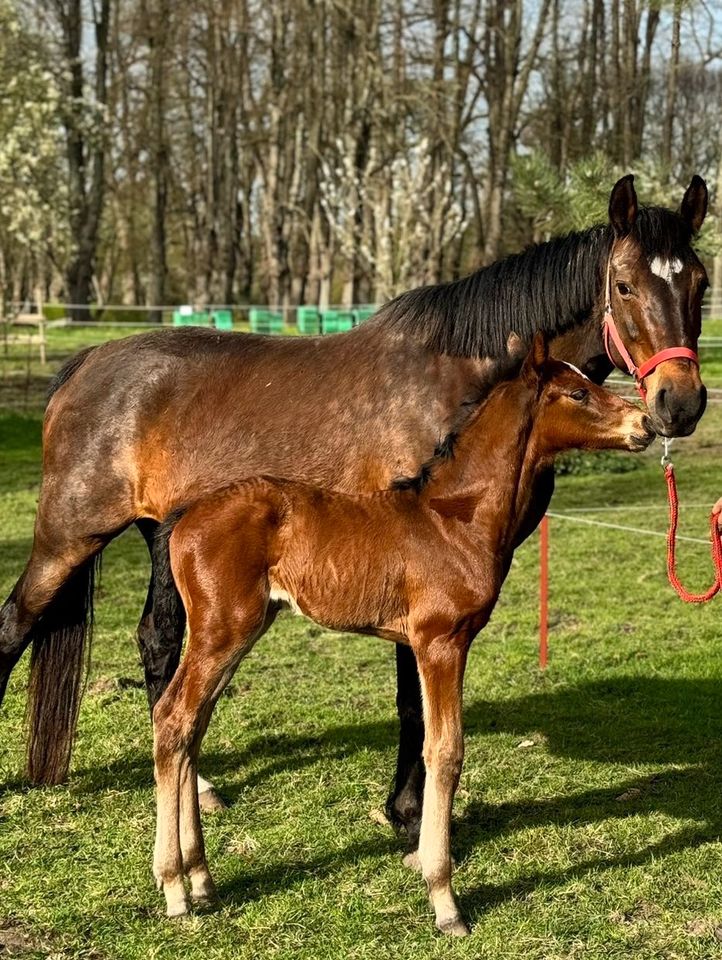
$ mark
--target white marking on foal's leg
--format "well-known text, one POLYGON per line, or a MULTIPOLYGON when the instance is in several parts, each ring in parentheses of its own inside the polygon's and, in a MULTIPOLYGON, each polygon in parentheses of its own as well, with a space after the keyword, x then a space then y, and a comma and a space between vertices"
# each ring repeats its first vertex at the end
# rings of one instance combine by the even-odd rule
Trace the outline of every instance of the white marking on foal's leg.
POLYGON ((180 772, 180 757, 176 753, 165 759, 160 769, 156 760, 157 807, 156 835, 153 866, 153 871, 158 889, 163 891, 166 900, 167 914, 170 917, 182 916, 188 912, 188 905, 185 891, 179 838, 180 772))
POLYGON ((209 790, 215 789, 210 781, 208 781, 203 777, 199 773, 197 777, 197 782, 198 790, 199 794, 209 790))
POLYGON ((423 875, 434 911, 437 928, 447 935, 466 936, 469 932, 455 898, 451 883, 452 863, 450 852, 450 826, 452 805, 463 756, 463 738, 460 713, 460 701, 444 705, 430 702, 424 664, 419 663, 426 734, 424 749, 426 772, 418 853, 423 875))
POLYGON ((200 905, 209 904, 215 901, 216 897, 215 885, 208 869, 203 838, 197 789, 197 777, 194 763, 188 762, 181 775, 180 798, 180 838, 184 870, 190 881, 192 902, 200 905))
POLYGON ((650 262, 650 268, 653 273, 669 284, 671 284, 674 275, 682 271, 683 267, 682 261, 677 258, 664 258, 656 255, 650 262))

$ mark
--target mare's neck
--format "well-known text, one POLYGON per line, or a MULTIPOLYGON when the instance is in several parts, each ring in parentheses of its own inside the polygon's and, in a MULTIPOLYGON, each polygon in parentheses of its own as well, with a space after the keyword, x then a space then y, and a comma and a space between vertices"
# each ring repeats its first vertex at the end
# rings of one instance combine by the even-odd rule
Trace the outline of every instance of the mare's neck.
POLYGON ((594 382, 601 385, 614 368, 605 351, 602 332, 603 305, 600 299, 594 305, 587 316, 579 323, 555 338, 550 343, 550 354, 557 359, 572 363, 594 382))

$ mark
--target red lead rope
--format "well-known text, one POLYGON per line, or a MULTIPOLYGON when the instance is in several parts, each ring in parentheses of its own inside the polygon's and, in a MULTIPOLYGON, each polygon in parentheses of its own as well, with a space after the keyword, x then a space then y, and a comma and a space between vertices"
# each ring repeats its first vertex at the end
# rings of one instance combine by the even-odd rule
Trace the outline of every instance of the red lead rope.
POLYGON ((691 594, 686 590, 677 577, 675 548, 678 519, 678 499, 674 469, 672 463, 667 462, 664 468, 668 490, 669 510, 669 528, 667 538, 667 570, 669 582, 683 601, 690 603, 703 603, 712 599, 722 588, 722 536, 719 531, 718 526, 719 511, 713 512, 710 519, 712 557, 715 569, 715 582, 704 594, 691 594))

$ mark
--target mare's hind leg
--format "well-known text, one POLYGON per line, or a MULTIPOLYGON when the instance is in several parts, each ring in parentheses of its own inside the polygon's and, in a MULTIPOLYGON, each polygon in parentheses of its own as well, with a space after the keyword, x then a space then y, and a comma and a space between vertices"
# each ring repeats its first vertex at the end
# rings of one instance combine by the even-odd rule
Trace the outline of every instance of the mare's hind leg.
POLYGON ((33 643, 27 713, 28 725, 27 773, 31 781, 37 784, 55 784, 63 782, 67 776, 79 709, 86 661, 85 649, 92 622, 92 598, 94 583, 94 557, 106 542, 96 537, 68 541, 67 536, 50 538, 46 527, 37 522, 33 548, 27 566, 0 613, 0 700, 4 694, 11 671, 29 643, 33 643))
MULTIPOLYGON (((155 706, 170 682, 178 666, 185 627, 185 612, 176 591, 172 597, 162 596, 164 586, 156 581, 155 570, 152 569, 144 608, 137 630, 137 640, 144 668, 146 688, 151 715, 155 706), (153 610, 156 605, 161 614, 153 610)), ((145 518, 135 522, 149 549, 152 563, 154 538, 159 525, 155 520, 145 518)))
POLYGON ((154 711, 155 770, 157 787, 157 824, 153 871, 159 888, 165 892, 168 917, 178 916, 187 912, 188 908, 183 879, 185 873, 190 878, 192 898, 199 903, 206 902, 214 896, 214 885, 207 865, 200 818, 195 763, 215 703, 232 676, 238 664, 271 622, 266 616, 267 594, 260 589, 255 597, 244 598, 243 610, 233 612, 210 610, 205 613, 196 607, 196 624, 192 623, 186 656, 154 711))
POLYGON ((386 816, 393 825, 406 831, 409 850, 414 851, 418 846, 425 778, 425 771, 422 753, 424 738, 424 723, 419 675, 415 655, 411 648, 402 644, 396 644, 397 688, 397 710, 400 724, 397 763, 393 788, 386 802, 386 816))
MULTIPOLYGON (((152 569, 145 605, 137 630, 137 640, 144 668, 145 681, 151 717, 155 706, 172 680, 179 663, 186 621, 184 608, 174 584, 160 582, 152 569)), ((226 805, 211 783, 199 775, 198 788, 201 809, 207 812, 225 809, 226 805)), ((137 521, 137 526, 147 544, 153 564, 154 537, 159 525, 156 521, 145 518, 137 521)))
POLYGON ((34 629, 55 598, 59 596, 63 588, 101 546, 96 542, 80 541, 72 545, 66 545, 55 550, 36 534, 31 554, 23 572, 0 610, 0 704, 3 699, 10 674, 32 639, 34 629))

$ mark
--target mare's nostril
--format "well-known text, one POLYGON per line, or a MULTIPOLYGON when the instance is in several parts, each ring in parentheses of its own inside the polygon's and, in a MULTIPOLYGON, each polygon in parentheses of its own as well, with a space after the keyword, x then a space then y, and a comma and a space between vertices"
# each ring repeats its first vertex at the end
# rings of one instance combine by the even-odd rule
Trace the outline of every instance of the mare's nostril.
POLYGON ((662 388, 657 391, 654 407, 656 415, 662 423, 669 424, 673 418, 669 406, 669 396, 666 388, 662 388))

